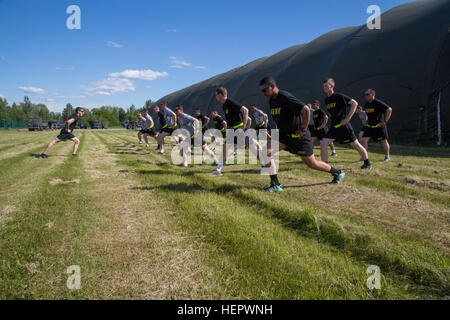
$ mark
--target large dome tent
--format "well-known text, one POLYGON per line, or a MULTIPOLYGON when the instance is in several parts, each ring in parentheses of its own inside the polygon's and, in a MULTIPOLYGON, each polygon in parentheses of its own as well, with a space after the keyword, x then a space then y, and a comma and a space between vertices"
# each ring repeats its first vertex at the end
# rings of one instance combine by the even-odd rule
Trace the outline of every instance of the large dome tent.
MULTIPOLYGON (((222 84, 229 90, 229 96, 247 106, 258 103, 266 112, 269 105, 260 92, 258 84, 261 78, 270 75, 276 79, 279 87, 291 92, 304 102, 311 102, 314 98, 323 101, 322 81, 326 77, 333 77, 337 81, 336 90, 355 98, 360 104, 364 104, 363 91, 371 87, 377 91, 377 97, 391 105, 394 111, 389 127, 391 140, 406 141, 422 139, 438 139, 438 127, 440 122, 440 130, 444 141, 448 141, 450 124, 448 112, 450 101, 450 18, 450 0, 418 0, 396 7, 381 15, 381 30, 369 30, 365 25, 334 30, 306 44, 302 44, 288 48, 269 57, 261 58, 250 63, 166 96, 159 100, 168 100, 170 105, 184 104, 187 112, 192 112, 192 108, 200 108, 205 114, 215 107, 219 109, 220 105, 214 98, 215 89, 222 84), (440 114, 437 106, 440 101, 440 114)), ((360 125, 354 118, 355 128, 360 125)))

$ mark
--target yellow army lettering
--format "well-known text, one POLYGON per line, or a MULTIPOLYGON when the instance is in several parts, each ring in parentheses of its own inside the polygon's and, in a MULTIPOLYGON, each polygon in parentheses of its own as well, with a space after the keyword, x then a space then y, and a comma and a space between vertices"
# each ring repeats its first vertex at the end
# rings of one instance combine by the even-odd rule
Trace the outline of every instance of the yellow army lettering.
POLYGON ((274 115, 280 115, 281 111, 281 107, 279 108, 275 108, 271 109, 271 114, 274 115))
POLYGON ((332 103, 331 103, 327 105, 327 109, 331 109, 336 107, 336 102, 332 103))

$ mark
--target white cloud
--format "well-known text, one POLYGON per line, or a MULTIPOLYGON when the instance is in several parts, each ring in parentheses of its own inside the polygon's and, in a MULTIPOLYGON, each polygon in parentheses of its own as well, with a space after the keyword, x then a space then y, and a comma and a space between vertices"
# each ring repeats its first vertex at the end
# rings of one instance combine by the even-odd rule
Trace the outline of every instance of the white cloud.
POLYGON ((83 95, 73 95, 75 96, 60 95, 59 93, 55 93, 54 96, 55 96, 62 99, 82 99, 86 97, 83 95))
POLYGON ((75 70, 75 67, 56 67, 56 70, 61 71, 71 70, 75 70))
POLYGON ((56 100, 51 98, 47 98, 43 100, 46 102, 53 102, 56 100))
POLYGON ((172 66, 169 67, 173 68, 184 69, 184 67, 188 67, 192 66, 192 63, 186 61, 181 57, 170 56, 169 58, 170 62, 171 60, 172 66))
POLYGON ((186 67, 193 67, 197 69, 204 70, 208 69, 204 66, 195 66, 191 63, 186 61, 181 57, 170 56, 169 59, 170 60, 172 64, 170 67, 172 68, 179 69, 183 69, 186 67))
POLYGON ((166 32, 171 33, 176 33, 177 31, 177 29, 167 29, 166 32))
POLYGON ((112 41, 108 41, 107 44, 108 46, 116 48, 122 48, 123 46, 123 45, 112 41))
POLYGON ((46 94, 47 92, 46 90, 39 88, 29 87, 25 87, 21 86, 17 88, 25 93, 34 94, 46 94))
POLYGON ((88 85, 82 86, 82 90, 84 90, 88 96, 93 96, 97 95, 108 96, 118 93, 123 93, 130 92, 135 90, 135 86, 130 80, 122 78, 117 78, 109 77, 107 79, 95 82, 93 82, 88 85))
POLYGON ((164 77, 168 76, 168 72, 162 72, 150 70, 125 70, 125 71, 114 73, 109 74, 109 77, 116 78, 128 78, 146 80, 154 80, 160 77, 164 77))

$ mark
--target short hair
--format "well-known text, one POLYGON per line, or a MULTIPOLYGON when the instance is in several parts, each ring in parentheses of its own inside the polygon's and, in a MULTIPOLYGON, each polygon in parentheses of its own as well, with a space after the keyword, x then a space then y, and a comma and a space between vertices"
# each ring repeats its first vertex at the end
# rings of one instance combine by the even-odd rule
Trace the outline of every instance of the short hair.
POLYGON ((314 100, 312 104, 316 104, 320 105, 320 101, 318 100, 314 100))
POLYGON ((375 95, 376 93, 377 92, 373 89, 368 88, 370 89, 366 90, 367 91, 371 94, 375 95))
POLYGON ((326 78, 324 81, 324 83, 327 83, 333 86, 334 89, 335 85, 335 80, 332 78, 326 78))
POLYGON ((179 110, 184 111, 184 109, 183 105, 177 105, 174 110, 177 111, 179 110))
POLYGON ((269 86, 273 84, 276 84, 275 80, 273 79, 275 78, 268 76, 270 77, 264 77, 260 82, 260 86, 266 85, 264 86, 269 86))
POLYGON ((164 101, 162 101, 160 105, 162 106, 163 105, 168 105, 168 103, 165 99, 164 101))
POLYGON ((83 110, 85 109, 81 107, 77 107, 75 110, 76 113, 81 110, 85 111, 83 110))
POLYGON ((213 112, 217 112, 218 114, 218 110, 217 109, 213 109, 213 110, 210 111, 213 112))
POLYGON ((226 96, 228 95, 227 90, 226 88, 222 86, 222 87, 217 88, 216 90, 216 94, 222 94, 220 95, 226 96))
POLYGON ((201 110, 200 108, 196 108, 195 107, 194 112, 198 111, 202 111, 201 110))

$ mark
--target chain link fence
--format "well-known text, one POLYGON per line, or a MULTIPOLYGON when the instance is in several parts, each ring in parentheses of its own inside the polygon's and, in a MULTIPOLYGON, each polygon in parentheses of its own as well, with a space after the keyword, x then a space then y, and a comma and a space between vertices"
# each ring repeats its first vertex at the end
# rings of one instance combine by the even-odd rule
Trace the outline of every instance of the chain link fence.
POLYGON ((8 120, 4 120, 0 119, 0 130, 3 129, 3 130, 14 129, 23 129, 27 128, 27 122, 23 121, 8 120))

